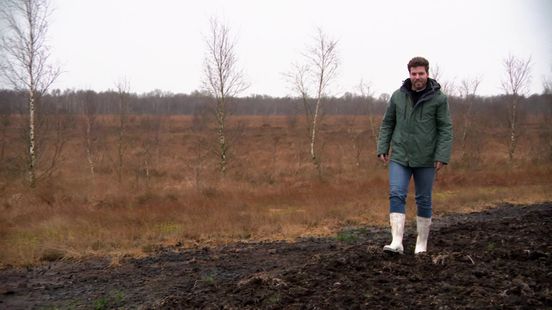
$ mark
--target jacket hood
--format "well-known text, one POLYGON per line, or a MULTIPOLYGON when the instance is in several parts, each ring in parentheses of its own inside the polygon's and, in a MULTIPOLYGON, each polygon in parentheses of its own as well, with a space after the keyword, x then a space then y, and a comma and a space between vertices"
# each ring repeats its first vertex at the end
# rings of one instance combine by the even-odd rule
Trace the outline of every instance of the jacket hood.
MULTIPOLYGON (((441 85, 435 80, 431 78, 428 78, 427 86, 426 86, 430 93, 436 92, 441 89, 441 85)), ((403 83, 401 87, 401 90, 407 93, 408 93, 412 92, 412 86, 410 78, 407 78, 407 79, 403 81, 403 83)))

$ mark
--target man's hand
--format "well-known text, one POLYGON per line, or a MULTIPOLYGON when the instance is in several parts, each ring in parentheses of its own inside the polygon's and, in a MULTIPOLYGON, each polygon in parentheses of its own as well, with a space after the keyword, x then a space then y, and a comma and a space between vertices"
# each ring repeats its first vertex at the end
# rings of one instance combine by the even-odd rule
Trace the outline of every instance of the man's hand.
POLYGON ((385 164, 387 164, 389 162, 388 155, 386 154, 381 154, 378 156, 381 161, 385 164))
POLYGON ((440 170, 444 165, 445 164, 439 161, 436 161, 435 160, 434 165, 436 172, 440 170))

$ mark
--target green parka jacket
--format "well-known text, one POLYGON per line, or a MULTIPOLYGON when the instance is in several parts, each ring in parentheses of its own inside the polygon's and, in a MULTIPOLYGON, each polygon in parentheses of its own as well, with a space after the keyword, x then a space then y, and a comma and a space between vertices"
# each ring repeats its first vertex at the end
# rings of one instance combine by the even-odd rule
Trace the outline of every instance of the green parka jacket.
POLYGON ((423 93, 416 103, 412 103, 411 79, 405 80, 401 88, 393 93, 380 128, 377 149, 377 154, 388 154, 391 147, 391 160, 410 167, 433 167, 435 160, 447 164, 450 158, 453 138, 452 129, 452 123, 446 95, 441 92, 439 84, 434 80, 429 78, 427 84, 427 91, 423 93))

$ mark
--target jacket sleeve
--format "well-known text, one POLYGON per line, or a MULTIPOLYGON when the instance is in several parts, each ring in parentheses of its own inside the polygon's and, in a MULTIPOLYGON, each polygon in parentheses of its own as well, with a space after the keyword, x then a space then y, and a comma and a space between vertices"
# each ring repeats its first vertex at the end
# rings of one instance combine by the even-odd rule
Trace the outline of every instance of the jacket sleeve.
POLYGON ((437 135, 437 139, 435 152, 435 156, 434 160, 442 162, 446 164, 449 162, 451 154, 452 145, 453 137, 452 122, 447 98, 445 96, 444 102, 439 105, 436 116, 437 135))
POLYGON ((392 97, 384 115, 382 123, 379 130, 377 150, 377 155, 384 154, 389 154, 390 143, 396 123, 396 106, 392 97))

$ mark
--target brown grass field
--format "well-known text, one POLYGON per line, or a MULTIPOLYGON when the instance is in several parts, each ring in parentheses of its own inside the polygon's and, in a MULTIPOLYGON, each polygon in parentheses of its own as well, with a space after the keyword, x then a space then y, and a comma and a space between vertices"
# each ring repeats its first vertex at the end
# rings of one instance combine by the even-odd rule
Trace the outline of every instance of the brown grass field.
MULTIPOLYGON (((97 140, 93 153, 97 172, 93 178, 87 164, 81 120, 73 118, 60 133, 65 144, 52 176, 42 180, 34 190, 25 185, 24 168, 25 143, 21 120, 14 117, 4 134, 0 181, 0 266, 19 266, 57 259, 77 259, 89 256, 111 256, 115 265, 123 255, 144 256, 165 245, 202 246, 249 240, 293 239, 303 236, 333 235, 345 226, 388 225, 387 169, 376 160, 374 140, 368 128, 368 116, 326 116, 321 127, 320 143, 321 165, 318 170, 309 159, 305 127, 301 117, 279 116, 237 116, 229 118, 232 141, 228 172, 223 178, 217 170, 217 160, 212 148, 215 137, 213 128, 198 125, 192 116, 170 116, 156 117, 131 115, 125 135, 123 175, 120 183, 117 176, 117 120, 115 116, 102 116, 98 119, 97 140), (160 123, 158 142, 150 128, 160 123)), ((456 138, 451 163, 439 173, 434 192, 434 215, 482 210, 500 202, 531 203, 552 200, 552 164, 550 150, 550 127, 535 117, 526 121, 513 164, 509 164, 507 151, 508 131, 502 126, 483 124, 469 140, 463 156, 456 138)), ((55 129, 47 132, 50 140, 43 143, 42 167, 47 165, 55 135, 55 129)), ((411 194, 408 199, 408 219, 414 220, 415 204, 411 194)), ((455 123, 455 138, 460 137, 461 126, 455 123)))

